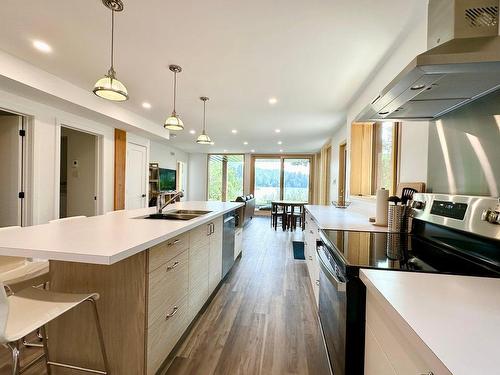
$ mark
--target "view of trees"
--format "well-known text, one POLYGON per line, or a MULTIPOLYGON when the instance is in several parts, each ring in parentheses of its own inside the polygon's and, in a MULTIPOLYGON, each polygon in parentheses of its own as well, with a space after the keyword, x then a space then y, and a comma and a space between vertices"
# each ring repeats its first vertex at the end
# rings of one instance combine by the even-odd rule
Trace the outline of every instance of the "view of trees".
POLYGON ((244 155, 209 155, 208 170, 208 200, 227 201, 233 201, 238 196, 243 194, 243 177, 244 155), (223 170, 226 169, 226 180, 224 185, 223 181, 223 170), (226 190, 224 193, 223 188, 225 184, 226 190))

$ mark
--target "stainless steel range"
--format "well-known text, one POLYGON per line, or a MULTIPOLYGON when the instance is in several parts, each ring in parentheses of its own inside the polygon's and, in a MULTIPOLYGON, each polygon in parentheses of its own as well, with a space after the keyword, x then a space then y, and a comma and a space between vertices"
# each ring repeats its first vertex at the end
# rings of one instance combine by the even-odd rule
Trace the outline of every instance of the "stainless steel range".
POLYGON ((321 230, 321 240, 317 246, 317 253, 321 269, 320 276, 319 314, 332 369, 334 375, 344 375, 363 374, 364 366, 365 288, 358 276, 360 267, 409 272, 426 272, 495 277, 500 277, 500 201, 494 198, 433 194, 415 194, 411 203, 412 223, 410 233, 358 232, 354 231, 321 230))

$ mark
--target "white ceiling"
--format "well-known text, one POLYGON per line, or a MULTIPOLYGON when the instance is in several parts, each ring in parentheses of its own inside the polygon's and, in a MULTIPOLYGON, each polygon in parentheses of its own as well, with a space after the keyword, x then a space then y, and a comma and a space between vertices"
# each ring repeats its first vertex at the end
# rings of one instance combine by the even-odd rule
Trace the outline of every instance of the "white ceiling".
MULTIPOLYGON (((165 118, 172 110, 172 76, 167 66, 172 63, 182 65, 183 71, 178 77, 178 97, 177 110, 187 129, 169 143, 190 152, 248 151, 253 148, 257 152, 305 152, 317 150, 344 120, 347 107, 377 65, 386 57, 400 36, 412 27, 415 17, 425 17, 423 0, 263 0, 245 1, 223 0, 124 0, 126 10, 116 16, 115 66, 118 78, 129 88, 130 101, 119 104, 156 122, 160 128, 165 118), (201 94, 210 97, 207 107, 207 131, 216 143, 212 146, 200 146, 194 143, 196 135, 189 134, 188 129, 201 130, 202 109, 201 94), (272 107, 268 102, 269 97, 276 97, 279 101, 272 107), (140 104, 145 100, 153 107, 146 111, 140 104), (233 135, 230 129, 237 129, 239 134, 233 135), (281 129, 280 135, 273 132, 277 128, 281 129)), ((2 0, 2 21, 0 25, 0 48, 80 87, 91 90, 95 81, 107 71, 109 64, 110 14, 99 0, 70 1, 66 0, 2 0), (40 39, 52 45, 53 53, 43 55, 32 47, 33 39, 40 39)))

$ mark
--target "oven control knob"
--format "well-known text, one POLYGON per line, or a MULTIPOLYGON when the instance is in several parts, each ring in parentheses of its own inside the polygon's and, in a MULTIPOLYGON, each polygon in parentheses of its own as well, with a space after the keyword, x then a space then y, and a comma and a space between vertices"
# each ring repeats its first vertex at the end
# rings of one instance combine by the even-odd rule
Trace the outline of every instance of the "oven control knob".
POLYGON ((419 209, 420 210, 425 208, 425 202, 419 201, 413 201, 411 205, 411 207, 415 209, 419 209))
POLYGON ((493 224, 500 224, 500 212, 490 209, 484 209, 481 215, 481 219, 482 221, 486 221, 493 224))

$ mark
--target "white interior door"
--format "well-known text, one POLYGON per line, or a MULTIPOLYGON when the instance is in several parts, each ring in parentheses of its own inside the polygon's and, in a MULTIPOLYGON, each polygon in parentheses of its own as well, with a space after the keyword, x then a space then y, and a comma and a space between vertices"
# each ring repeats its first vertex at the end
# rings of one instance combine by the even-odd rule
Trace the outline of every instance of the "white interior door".
POLYGON ((147 207, 147 147, 133 143, 127 143, 126 170, 126 194, 125 209, 134 209, 147 207))
POLYGON ((21 189, 21 139, 19 132, 22 127, 22 117, 14 115, 2 115, 0 118, 0 174, 1 178, 0 189, 0 227, 17 225, 21 225, 21 199, 19 199, 19 193, 21 189))

